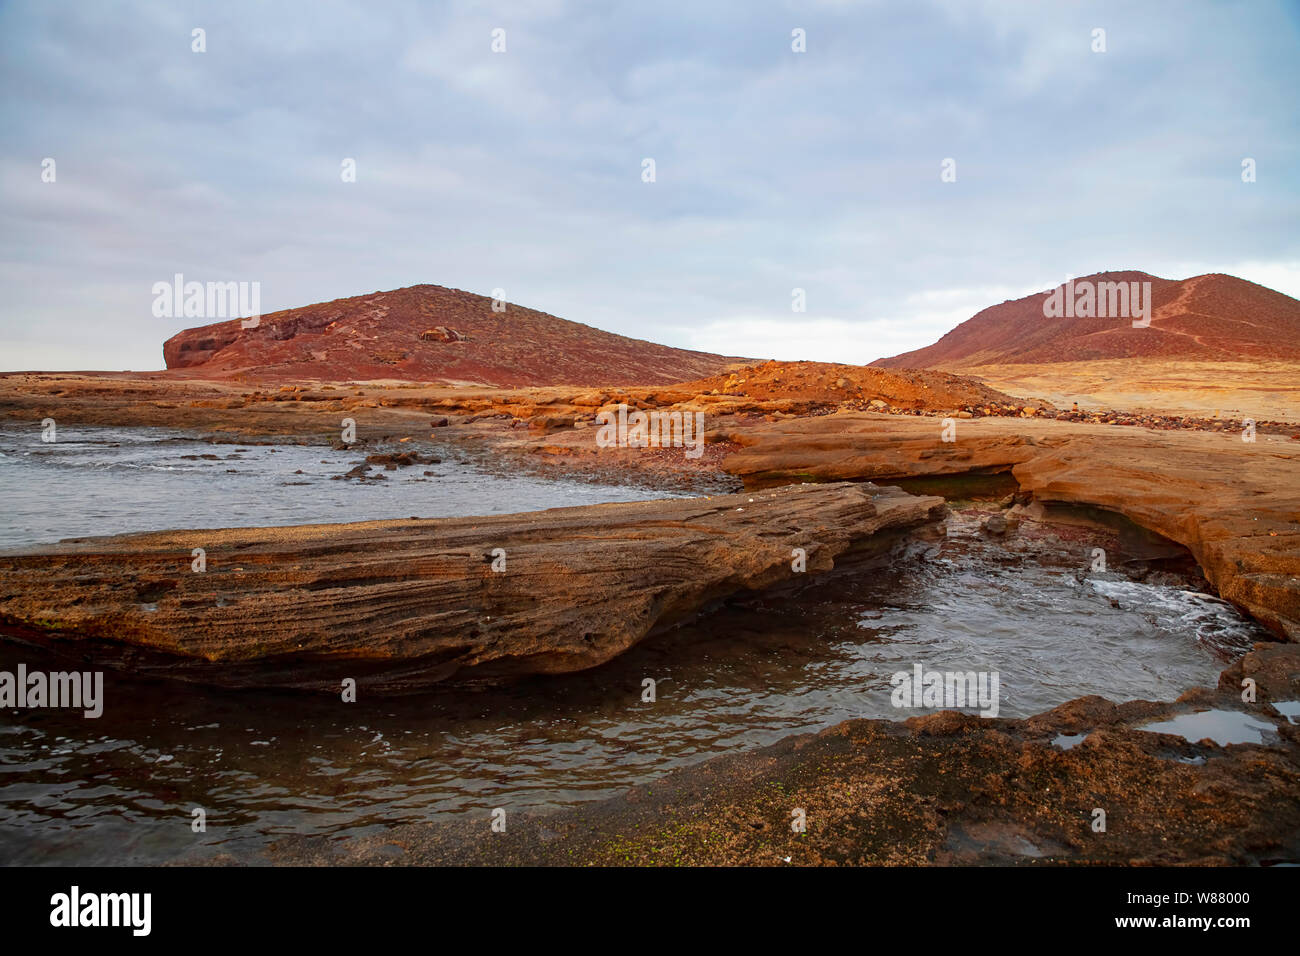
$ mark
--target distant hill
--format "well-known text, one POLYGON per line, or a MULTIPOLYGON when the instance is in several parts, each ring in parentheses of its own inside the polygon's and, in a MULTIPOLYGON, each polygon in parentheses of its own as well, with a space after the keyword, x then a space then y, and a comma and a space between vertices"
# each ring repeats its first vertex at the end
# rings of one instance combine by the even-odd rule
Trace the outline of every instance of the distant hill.
POLYGON ((167 368, 220 378, 238 376, 266 379, 315 379, 335 381, 384 379, 501 386, 666 384, 716 375, 741 359, 668 347, 607 332, 511 303, 501 312, 492 311, 492 298, 433 285, 419 285, 388 292, 378 292, 263 315, 257 328, 243 329, 239 318, 185 330, 167 340, 163 348, 167 368))
POLYGON ((1082 283, 1150 282, 1154 306, 1149 327, 1133 328, 1131 317, 1044 317, 1044 302, 1052 290, 986 308, 928 347, 872 362, 874 366, 897 368, 963 368, 983 365, 1060 363, 1121 358, 1151 358, 1195 360, 1300 359, 1300 301, 1257 284, 1224 274, 1207 274, 1183 280, 1166 280, 1138 271, 1100 273, 1074 280, 1076 288, 1082 283))

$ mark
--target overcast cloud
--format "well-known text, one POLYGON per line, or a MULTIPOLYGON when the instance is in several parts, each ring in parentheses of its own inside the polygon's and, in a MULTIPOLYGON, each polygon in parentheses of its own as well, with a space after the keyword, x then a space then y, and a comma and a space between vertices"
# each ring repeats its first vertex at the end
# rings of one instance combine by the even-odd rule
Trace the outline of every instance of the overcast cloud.
POLYGON ((425 282, 488 293, 500 286, 511 301, 630 336, 731 354, 860 362, 928 344, 982 307, 1105 268, 1136 268, 1174 279, 1209 271, 1231 272, 1300 297, 1300 4, 1263 2, 1044 2, 598 3, 367 2, 77 3, 50 1, 0 5, 0 368, 161 368, 161 341, 193 321, 153 317, 151 285, 183 272, 187 279, 260 281, 262 312, 425 282), (1241 182, 1242 158, 1257 160, 1257 183, 1241 182), (791 312, 791 289, 806 289, 807 312, 791 312), (940 182, 941 161, 956 159, 957 182, 940 182), (506 53, 490 51, 492 29, 506 30, 506 53), (206 53, 191 52, 192 29, 206 30, 206 53), (353 157, 358 181, 343 183, 339 164, 353 157), (57 182, 41 182, 44 158, 56 159, 57 182), (806 30, 807 53, 791 51, 793 29, 806 30), (657 182, 641 182, 644 157, 655 159, 657 182), (1091 52, 1096 27, 1106 30, 1106 53, 1091 52))

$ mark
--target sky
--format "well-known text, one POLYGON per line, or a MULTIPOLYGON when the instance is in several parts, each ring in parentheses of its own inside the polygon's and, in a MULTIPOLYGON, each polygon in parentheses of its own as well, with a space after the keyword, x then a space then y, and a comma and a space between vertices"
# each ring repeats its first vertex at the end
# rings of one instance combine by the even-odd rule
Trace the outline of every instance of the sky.
POLYGON ((908 2, 462 2, 225 0, 219 2, 0 2, 0 369, 160 369, 162 341, 198 320, 155 316, 153 286, 180 273, 190 282, 259 282, 262 312, 427 282, 482 293, 629 336, 724 354, 861 363, 927 345, 982 308, 1105 269, 1140 269, 1168 279, 1222 271, 1300 296, 1300 3, 915 0, 908 2), (1255 182, 1243 182, 1242 161, 1254 159, 1255 182))

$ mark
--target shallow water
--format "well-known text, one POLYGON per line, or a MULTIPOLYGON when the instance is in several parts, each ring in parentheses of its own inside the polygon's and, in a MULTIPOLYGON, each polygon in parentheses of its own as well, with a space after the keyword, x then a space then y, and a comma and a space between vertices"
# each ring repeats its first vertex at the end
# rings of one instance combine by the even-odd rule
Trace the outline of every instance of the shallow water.
MULTIPOLYGON (((928 670, 998 672, 1000 717, 1026 716, 1082 695, 1171 700, 1189 686, 1213 685, 1222 666, 1264 635, 1256 625, 1180 580, 1162 584, 1087 572, 1093 542, 1025 533, 994 543, 978 535, 978 516, 957 514, 943 542, 914 542, 887 563, 838 572, 793 592, 731 601, 695 623, 658 636, 598 670, 484 690, 450 688, 419 698, 344 703, 334 698, 212 690, 105 674, 105 714, 91 721, 64 710, 10 711, 0 716, 0 862, 145 863, 228 851, 257 852, 282 834, 359 835, 401 822, 435 821, 456 814, 562 807, 611 796, 675 768, 857 716, 901 719, 921 712, 893 706, 891 676, 920 664, 928 670), (206 811, 207 832, 191 831, 193 808, 206 811), (645 679, 656 681, 656 701, 642 700, 645 679)), ((180 457, 215 450, 206 444, 159 448, 125 433, 114 450, 96 446, 78 455, 96 465, 49 458, 23 466, 40 481, 6 479, 26 539, 131 529, 145 516, 155 526, 300 520, 447 513, 453 502, 482 511, 561 503, 555 497, 644 493, 598 486, 559 487, 541 481, 499 485, 463 464, 435 466, 448 480, 424 485, 397 480, 383 487, 329 481, 359 456, 311 449, 241 447, 238 475, 224 479, 226 463, 180 457), (139 510, 151 494, 124 485, 153 483, 152 470, 162 471, 185 510, 139 510), (313 495, 305 516, 285 473, 328 457, 332 463, 312 470, 313 495), (90 502, 94 526, 69 501, 90 502), (100 475, 116 492, 95 488, 100 475)), ((0 669, 76 667, 0 642, 0 669)))
POLYGON ((0 521, 0 548, 11 549, 77 536, 174 529, 262 526, 417 517, 423 518, 499 514, 587 504, 680 496, 678 492, 568 480, 549 480, 486 470, 452 446, 411 443, 384 447, 387 452, 417 449, 441 462, 388 470, 374 465, 369 473, 384 476, 382 480, 335 480, 377 449, 332 450, 329 446, 214 444, 196 436, 151 429, 58 427, 56 443, 43 443, 39 427, 0 428, 0 499, 5 505, 0 521))
POLYGON ((1136 727, 1136 730, 1180 736, 1192 743, 1208 738, 1221 746, 1247 743, 1262 744, 1267 737, 1276 735, 1276 728, 1273 724, 1255 719, 1242 712, 1222 709, 1213 709, 1177 715, 1169 719, 1136 727))
POLYGON ((1280 713, 1285 716, 1290 723, 1295 724, 1300 723, 1300 701, 1272 701, 1272 706, 1280 713))

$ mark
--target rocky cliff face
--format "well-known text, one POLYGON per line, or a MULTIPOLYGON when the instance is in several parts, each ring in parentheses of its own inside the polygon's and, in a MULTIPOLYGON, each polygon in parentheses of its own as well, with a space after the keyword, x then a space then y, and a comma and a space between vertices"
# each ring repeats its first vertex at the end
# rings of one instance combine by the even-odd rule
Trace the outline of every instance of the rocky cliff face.
POLYGON ((200 372, 206 377, 263 380, 396 380, 513 386, 565 384, 664 384, 716 375, 736 361, 723 356, 668 347, 607 332, 510 303, 501 311, 494 311, 492 298, 430 284, 359 296, 264 315, 255 328, 243 328, 239 318, 186 330, 168 339, 163 348, 167 368, 200 372))
POLYGON ((1300 300, 1229 275, 1210 274, 1177 281, 1162 279, 1139 271, 1097 273, 1074 281, 1079 291, 1086 282, 1096 287, 1104 283, 1150 283, 1152 303, 1149 328, 1133 328, 1131 317, 1044 316, 1044 304, 1052 290, 991 306, 955 328, 930 347, 879 360, 872 365, 894 368, 958 368, 1006 363, 1039 364, 1140 357, 1151 358, 1212 360, 1249 359, 1300 359, 1300 300))

